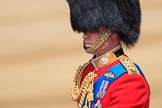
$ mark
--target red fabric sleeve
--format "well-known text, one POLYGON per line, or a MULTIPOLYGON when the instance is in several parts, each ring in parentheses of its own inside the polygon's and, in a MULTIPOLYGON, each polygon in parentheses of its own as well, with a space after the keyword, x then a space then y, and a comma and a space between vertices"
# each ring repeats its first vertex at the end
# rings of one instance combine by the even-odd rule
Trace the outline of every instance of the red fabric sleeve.
POLYGON ((147 108, 149 107, 149 103, 150 93, 149 87, 146 80, 145 79, 141 74, 141 76, 135 75, 129 75, 126 73, 117 79, 109 88, 109 96, 108 96, 110 99, 110 106, 107 108, 147 108))

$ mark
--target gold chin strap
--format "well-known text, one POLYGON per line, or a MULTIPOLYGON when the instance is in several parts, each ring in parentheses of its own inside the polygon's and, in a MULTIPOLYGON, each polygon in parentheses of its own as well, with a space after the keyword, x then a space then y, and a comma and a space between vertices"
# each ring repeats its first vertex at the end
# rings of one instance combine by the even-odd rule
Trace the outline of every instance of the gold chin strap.
POLYGON ((86 50, 86 53, 92 53, 96 50, 107 40, 110 35, 110 33, 109 29, 104 29, 101 35, 100 36, 97 40, 95 44, 90 48, 86 50))

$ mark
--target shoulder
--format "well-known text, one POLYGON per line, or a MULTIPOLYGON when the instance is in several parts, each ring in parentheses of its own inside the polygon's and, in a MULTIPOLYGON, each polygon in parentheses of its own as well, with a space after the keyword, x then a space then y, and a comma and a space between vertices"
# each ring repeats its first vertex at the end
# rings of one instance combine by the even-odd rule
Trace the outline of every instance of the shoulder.
POLYGON ((115 80, 109 87, 109 92, 111 96, 112 100, 113 99, 111 103, 112 103, 112 106, 117 106, 116 102, 119 105, 126 105, 135 106, 133 105, 140 107, 140 105, 147 106, 148 106, 149 102, 150 94, 150 89, 148 84, 142 72, 137 65, 132 62, 129 58, 125 56, 119 59, 120 63, 119 63, 121 67, 126 71, 117 78, 115 80))
POLYGON ((112 82, 111 86, 116 85, 119 87, 122 86, 132 86, 132 88, 134 87, 139 88, 136 86, 145 87, 146 87, 147 90, 148 85, 147 80, 146 80, 144 75, 138 65, 135 64, 131 59, 126 56, 121 56, 118 61, 119 61, 118 63, 114 65, 110 68, 108 69, 104 75, 108 78, 110 79, 110 74, 112 77, 112 73, 114 77, 111 79, 113 83, 112 82))
POLYGON ((139 76, 143 75, 142 72, 138 66, 128 57, 124 55, 122 56, 120 56, 118 60, 117 60, 111 64, 109 66, 111 67, 107 69, 106 74, 107 76, 109 72, 110 73, 113 73, 115 77, 114 76, 114 80, 118 79, 120 77, 124 74, 127 74, 128 76, 131 75, 139 76))
POLYGON ((121 57, 120 55, 119 60, 122 65, 126 70, 128 74, 133 75, 141 75, 142 73, 142 72, 138 66, 128 57, 124 55, 122 56, 121 57))
MULTIPOLYGON (((130 60, 127 56, 121 56, 119 59, 109 65, 107 66, 109 66, 105 73, 103 75, 99 80, 104 80, 108 82, 109 84, 107 95, 106 94, 105 98, 110 98, 111 102, 111 107, 114 108, 129 107, 129 108, 133 107, 140 108, 141 106, 148 106, 149 104, 150 90, 148 84, 143 75, 142 72, 137 65, 130 60)), ((144 107, 146 108, 148 107, 144 107)))

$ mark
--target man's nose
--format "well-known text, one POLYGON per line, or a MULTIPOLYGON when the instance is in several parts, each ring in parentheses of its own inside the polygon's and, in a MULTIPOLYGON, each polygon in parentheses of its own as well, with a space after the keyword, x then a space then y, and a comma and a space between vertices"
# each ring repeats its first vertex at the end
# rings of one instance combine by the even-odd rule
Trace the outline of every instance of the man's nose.
POLYGON ((87 39, 89 37, 88 34, 84 33, 82 37, 83 39, 87 39))

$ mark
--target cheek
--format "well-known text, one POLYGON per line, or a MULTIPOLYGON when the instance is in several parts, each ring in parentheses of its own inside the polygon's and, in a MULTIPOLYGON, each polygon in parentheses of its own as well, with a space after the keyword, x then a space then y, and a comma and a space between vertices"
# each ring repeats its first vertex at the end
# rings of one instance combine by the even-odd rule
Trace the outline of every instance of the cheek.
POLYGON ((91 41, 93 45, 94 44, 97 42, 97 38, 93 38, 91 41))
POLYGON ((97 32, 96 35, 95 33, 92 37, 92 40, 96 42, 100 36, 97 32))

